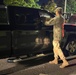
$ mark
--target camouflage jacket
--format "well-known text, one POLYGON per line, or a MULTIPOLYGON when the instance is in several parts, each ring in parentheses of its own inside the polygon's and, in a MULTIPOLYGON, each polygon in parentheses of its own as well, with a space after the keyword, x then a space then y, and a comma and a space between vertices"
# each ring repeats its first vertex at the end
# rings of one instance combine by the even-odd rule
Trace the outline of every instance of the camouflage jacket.
POLYGON ((62 31, 64 31, 64 26, 63 28, 64 24, 63 26, 64 22, 64 18, 61 14, 60 16, 57 16, 53 18, 48 21, 45 22, 46 25, 53 25, 53 40, 57 40, 61 41, 62 37, 62 31))

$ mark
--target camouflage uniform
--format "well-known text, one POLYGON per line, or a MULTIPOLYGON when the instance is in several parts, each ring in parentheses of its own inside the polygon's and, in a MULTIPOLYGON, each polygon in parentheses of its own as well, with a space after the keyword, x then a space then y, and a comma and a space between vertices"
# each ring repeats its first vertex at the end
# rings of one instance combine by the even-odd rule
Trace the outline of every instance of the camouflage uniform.
MULTIPOLYGON (((46 25, 53 25, 53 50, 55 59, 58 59, 58 55, 62 60, 65 59, 65 57, 60 47, 60 43, 62 39, 62 30, 64 30, 63 24, 64 22, 64 17, 61 15, 57 15, 59 16, 56 16, 48 21, 45 22, 46 25)), ((57 9, 55 10, 58 11, 61 9, 59 8, 57 9)))
POLYGON ((58 16, 57 16, 50 20, 50 24, 54 25, 53 28, 53 45, 54 49, 53 47, 54 51, 54 57, 57 58, 58 58, 58 55, 59 55, 61 59, 65 58, 62 52, 61 53, 60 43, 62 39, 62 30, 64 30, 62 26, 64 22, 64 19, 62 15, 58 16), (58 54, 57 54, 57 53, 58 53, 58 54))
POLYGON ((56 18, 55 16, 52 20, 51 18, 50 20, 45 22, 46 26, 48 23, 48 25, 52 25, 50 24, 54 25, 53 28, 53 48, 54 56, 54 60, 49 62, 49 63, 54 64, 52 63, 57 64, 58 64, 58 55, 63 62, 61 66, 59 67, 62 68, 63 68, 69 65, 69 64, 65 58, 65 57, 61 49, 60 44, 60 43, 62 39, 62 32, 64 29, 63 25, 64 21, 64 19, 62 15, 62 8, 60 7, 56 9, 56 18))
POLYGON ((61 41, 62 37, 62 30, 63 30, 62 26, 64 22, 64 20, 63 16, 59 15, 61 16, 56 16, 56 17, 50 20, 50 24, 54 25, 53 28, 53 40, 60 41, 61 41))

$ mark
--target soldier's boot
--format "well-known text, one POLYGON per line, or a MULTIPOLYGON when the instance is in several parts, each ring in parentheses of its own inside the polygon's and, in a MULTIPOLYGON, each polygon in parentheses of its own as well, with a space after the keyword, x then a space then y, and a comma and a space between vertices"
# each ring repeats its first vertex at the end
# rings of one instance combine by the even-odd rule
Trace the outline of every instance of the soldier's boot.
POLYGON ((66 59, 61 60, 63 61, 62 65, 60 65, 60 68, 64 68, 68 66, 69 64, 66 59))
POLYGON ((53 49, 54 55, 54 60, 49 62, 51 64, 58 64, 58 53, 56 48, 53 49))
POLYGON ((58 64, 58 59, 54 59, 53 61, 49 61, 50 64, 58 64))
POLYGON ((69 64, 64 55, 61 49, 59 49, 58 52, 58 54, 60 58, 63 62, 61 66, 60 64, 60 68, 64 68, 69 65, 69 64))

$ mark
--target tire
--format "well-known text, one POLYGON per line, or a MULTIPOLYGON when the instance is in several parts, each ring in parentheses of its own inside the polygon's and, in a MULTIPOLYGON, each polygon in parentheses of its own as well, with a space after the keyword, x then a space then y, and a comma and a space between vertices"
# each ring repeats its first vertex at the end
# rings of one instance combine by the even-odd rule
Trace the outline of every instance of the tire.
POLYGON ((74 38, 73 40, 69 40, 66 46, 66 50, 68 51, 69 55, 76 55, 76 40, 74 38))

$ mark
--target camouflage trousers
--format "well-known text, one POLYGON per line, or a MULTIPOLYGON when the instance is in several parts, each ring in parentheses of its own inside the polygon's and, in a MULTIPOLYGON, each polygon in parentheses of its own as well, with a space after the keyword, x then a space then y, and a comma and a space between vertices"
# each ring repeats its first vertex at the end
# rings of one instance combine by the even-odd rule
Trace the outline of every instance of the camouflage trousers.
POLYGON ((57 59, 58 59, 58 55, 59 56, 61 60, 65 59, 65 57, 62 51, 60 46, 60 42, 58 41, 53 40, 53 46, 54 58, 57 59))

